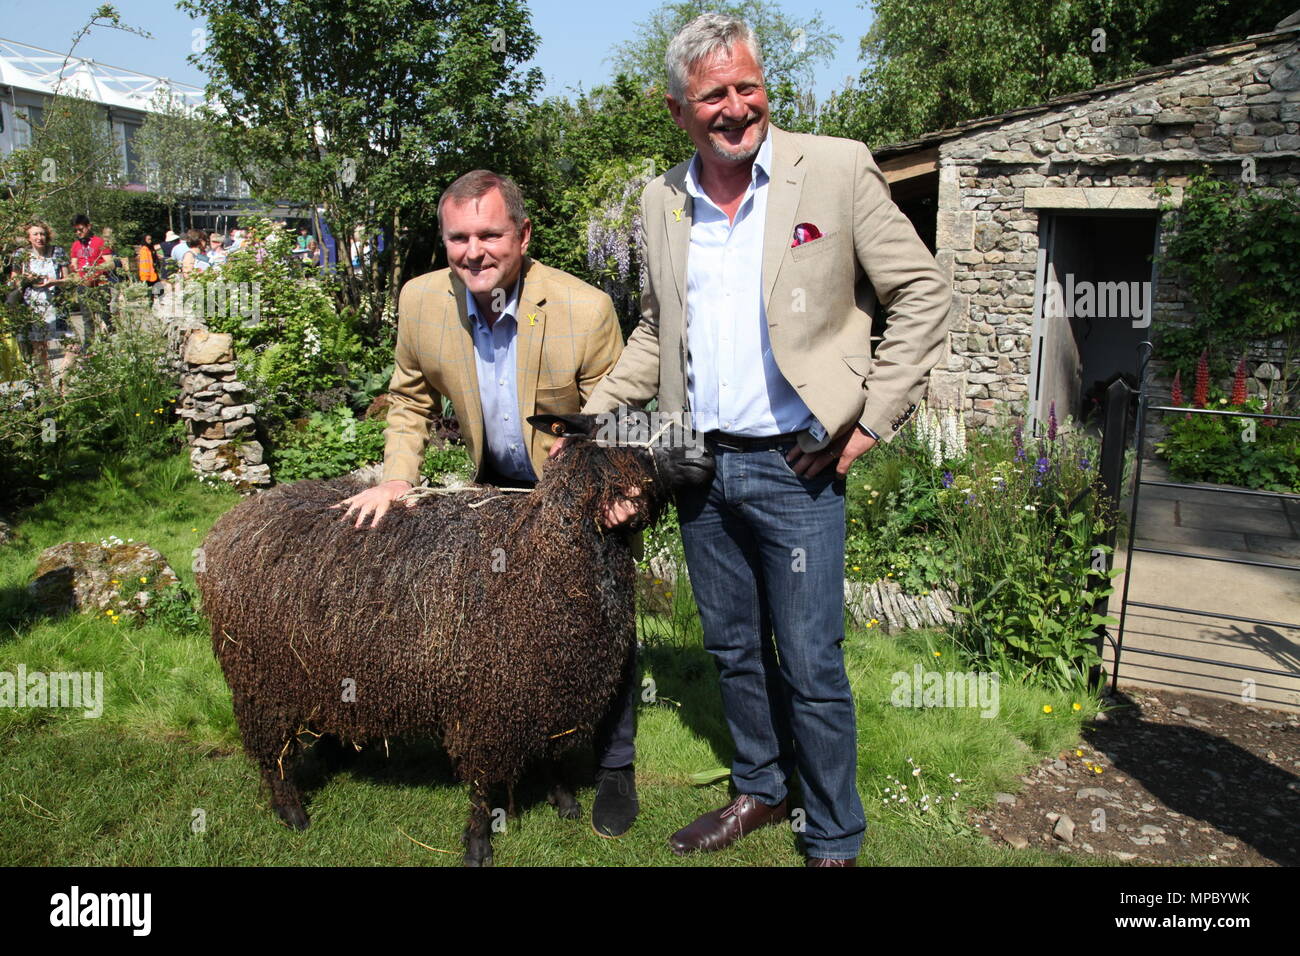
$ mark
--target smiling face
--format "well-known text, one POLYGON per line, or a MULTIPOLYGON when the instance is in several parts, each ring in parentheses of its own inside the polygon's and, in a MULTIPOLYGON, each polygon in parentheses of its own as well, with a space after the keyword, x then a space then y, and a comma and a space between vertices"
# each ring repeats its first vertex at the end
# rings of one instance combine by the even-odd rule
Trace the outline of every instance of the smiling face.
POLYGON ((769 112, 762 70, 746 44, 738 41, 729 52, 724 48, 695 64, 689 72, 684 103, 667 96, 667 103, 675 123, 688 132, 703 159, 710 157, 729 163, 746 163, 755 157, 767 133, 769 112))
POLYGON ((460 202, 449 200, 444 204, 441 215, 441 227, 450 267, 475 297, 481 311, 504 303, 511 293, 518 277, 531 235, 531 222, 526 218, 518 229, 510 216, 500 189, 492 188, 481 197, 460 202), (498 302, 492 302, 494 289, 502 289, 505 297, 497 296, 498 302))
POLYGON ((29 243, 33 248, 42 249, 48 244, 48 233, 42 226, 30 226, 27 231, 27 236, 29 243))

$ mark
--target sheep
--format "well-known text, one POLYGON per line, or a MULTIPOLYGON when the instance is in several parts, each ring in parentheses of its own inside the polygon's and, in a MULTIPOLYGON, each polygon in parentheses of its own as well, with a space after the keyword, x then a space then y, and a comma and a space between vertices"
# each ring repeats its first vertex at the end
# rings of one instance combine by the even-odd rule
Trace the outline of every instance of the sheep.
MULTIPOLYGON (((489 486, 423 497, 414 507, 391 509, 379 528, 358 529, 329 506, 361 489, 349 479, 299 481, 249 498, 218 519, 203 542, 204 569, 196 577, 245 748, 258 765, 276 813, 290 828, 305 829, 310 822, 291 769, 308 738, 330 735, 353 745, 393 737, 431 736, 441 741, 459 778, 470 785, 471 809, 463 837, 466 865, 491 865, 489 790, 502 784, 511 788, 529 763, 552 759, 590 739, 627 670, 635 644, 633 532, 656 521, 675 489, 711 481, 713 461, 695 433, 677 423, 657 430, 653 441, 611 442, 610 416, 537 415, 528 422, 568 440, 531 494, 505 494, 489 486), (599 519, 613 503, 630 497, 637 508, 631 521, 607 531, 599 519)), ((577 803, 559 787, 548 798, 564 816, 577 816, 577 803)), ((618 422, 646 435, 645 413, 618 411, 618 422)))

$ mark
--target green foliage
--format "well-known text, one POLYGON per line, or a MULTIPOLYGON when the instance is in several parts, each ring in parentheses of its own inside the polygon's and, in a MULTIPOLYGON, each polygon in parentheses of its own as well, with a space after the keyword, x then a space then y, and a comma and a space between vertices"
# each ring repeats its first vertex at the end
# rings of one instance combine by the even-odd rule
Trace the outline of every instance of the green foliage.
POLYGON ((1193 178, 1184 192, 1182 207, 1173 212, 1171 235, 1159 265, 1188 289, 1193 307, 1187 326, 1165 328, 1158 344, 1158 356, 1189 380, 1202 350, 1207 350, 1213 377, 1228 376, 1237 356, 1256 343, 1280 339, 1286 356, 1281 366, 1283 377, 1273 410, 1293 405, 1287 399, 1297 383, 1289 378, 1294 362, 1300 358, 1300 313, 1294 308, 1294 290, 1300 286, 1300 190, 1293 186, 1273 189, 1217 180, 1204 173, 1193 178))
POLYGON ((826 103, 820 118, 820 132, 860 139, 873 146, 905 141, 979 117, 1038 103, 1053 97, 1131 75, 1143 67, 1165 63, 1198 48, 1267 31, 1290 12, 1293 0, 1265 0, 1246 9, 1230 0, 1214 0, 1189 7, 1181 0, 1045 0, 1023 4, 1010 0, 875 0, 872 26, 860 45, 867 64, 858 81, 826 103))
MULTIPOLYGON (((1169 461, 1171 479, 1180 482, 1208 482, 1268 491, 1300 493, 1300 423, 1276 422, 1271 426, 1264 420, 1200 414, 1176 415, 1168 413, 1168 435, 1155 449, 1169 461)), ((1226 406, 1232 409, 1257 413, 1262 410, 1262 400, 1253 397, 1243 406, 1226 406)))
POLYGON ((421 475, 429 477, 432 483, 436 484, 450 479, 473 480, 473 466, 467 450, 463 444, 455 443, 438 444, 432 441, 427 448, 421 469, 421 475))
POLYGON ((27 369, 26 387, 15 388, 0 398, 0 484, 13 499, 30 497, 76 475, 95 470, 103 460, 124 457, 138 459, 168 452, 182 441, 183 424, 173 417, 176 387, 166 368, 166 341, 163 333, 139 314, 120 315, 115 332, 98 335, 57 385, 51 385, 34 366, 27 369))
POLYGON ((1071 431, 1052 440, 1041 438, 1026 448, 1016 443, 1015 455, 1007 457, 996 442, 978 448, 969 461, 952 469, 950 485, 939 494, 940 530, 952 548, 960 616, 952 634, 968 659, 1014 680, 1034 679, 1059 687, 1072 687, 1099 661, 1094 644, 1097 626, 1113 622, 1094 613, 1094 604, 1112 591, 1107 574, 1098 568, 1107 549, 1095 544, 1113 520, 1098 482, 1096 445, 1092 439, 1071 431))
POLYGON ((221 269, 197 273, 185 286, 186 309, 204 317, 211 330, 232 334, 236 358, 244 366, 245 380, 251 386, 264 423, 272 430, 316 404, 332 405, 344 397, 350 367, 363 356, 354 311, 337 311, 327 281, 291 253, 294 238, 264 218, 242 223, 250 229, 250 243, 230 255, 221 269))
POLYGON ((475 167, 513 168, 527 105, 542 83, 541 70, 524 68, 539 43, 525 5, 517 0, 363 0, 347 3, 287 3, 276 0, 181 0, 179 6, 193 17, 206 19, 207 46, 189 59, 211 77, 206 92, 221 107, 208 117, 220 125, 227 147, 258 197, 322 207, 334 236, 348 237, 359 224, 367 234, 387 231, 386 250, 362 276, 345 269, 342 288, 350 304, 370 310, 365 319, 375 325, 396 300, 397 284, 414 237, 434 231, 437 195, 457 176, 475 167))
POLYGON ((233 161, 223 155, 225 145, 214 122, 186 106, 183 99, 160 87, 133 141, 133 146, 141 166, 146 170, 145 179, 168 208, 189 196, 209 197, 218 194, 218 183, 233 166, 233 161))
POLYGON ((877 444, 849 475, 847 489, 846 577, 867 582, 894 577, 908 593, 919 594, 944 585, 951 579, 952 563, 946 542, 937 534, 939 476, 916 439, 914 428, 889 443, 877 444))
POLYGON ((535 108, 529 132, 530 160, 515 172, 528 201, 535 234, 530 252, 548 264, 599 285, 601 277, 588 267, 588 227, 594 213, 609 203, 616 178, 659 174, 693 155, 694 146, 673 122, 664 102, 664 81, 647 85, 621 74, 608 85, 598 87, 574 100, 550 99, 535 108))
POLYGON ((272 463, 272 474, 278 482, 285 483, 302 479, 325 479, 337 477, 355 469, 382 459, 384 447, 384 422, 379 420, 358 421, 346 405, 339 405, 327 412, 316 412, 307 419, 293 422, 274 435, 275 445, 272 463))

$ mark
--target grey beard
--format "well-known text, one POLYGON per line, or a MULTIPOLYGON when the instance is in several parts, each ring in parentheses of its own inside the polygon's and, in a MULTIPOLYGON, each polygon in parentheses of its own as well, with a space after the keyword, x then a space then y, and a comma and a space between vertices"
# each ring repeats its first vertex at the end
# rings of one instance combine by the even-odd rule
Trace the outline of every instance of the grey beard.
POLYGON ((745 162, 753 159, 760 150, 766 135, 766 130, 764 130, 764 136, 760 137, 754 147, 740 154, 731 153, 726 150, 710 137, 709 142, 710 146, 716 155, 725 160, 736 162, 745 162))

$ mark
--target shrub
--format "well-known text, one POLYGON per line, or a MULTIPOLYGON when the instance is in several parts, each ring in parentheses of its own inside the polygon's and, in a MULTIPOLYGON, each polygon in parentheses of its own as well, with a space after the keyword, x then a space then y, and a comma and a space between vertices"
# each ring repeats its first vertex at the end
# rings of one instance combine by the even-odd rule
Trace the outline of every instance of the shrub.
POLYGON ((362 344, 355 327, 355 312, 338 313, 326 279, 292 255, 293 237, 267 220, 257 219, 248 224, 249 241, 243 248, 230 254, 221 269, 199 273, 186 293, 187 308, 204 316, 210 330, 232 334, 236 358, 260 408, 262 421, 272 432, 302 412, 332 406, 345 398, 350 366, 362 357, 362 344), (235 289, 240 297, 231 304, 235 289))
POLYGON ((953 636, 971 662, 1017 680, 1033 674, 1055 686, 1074 686, 1099 661, 1094 644, 1096 627, 1111 620, 1093 613, 1094 603, 1112 591, 1102 558, 1108 549, 1095 543, 1114 519, 1099 483, 1096 442, 1078 433, 1068 431, 1024 445, 1017 427, 1008 456, 998 437, 978 447, 968 464, 945 472, 940 500, 940 526, 952 549, 955 581, 961 605, 953 636))
POLYGON ((307 478, 334 478, 383 458, 384 444, 384 421, 358 421, 347 405, 339 405, 329 411, 313 413, 310 417, 292 422, 276 433, 271 472, 278 482, 289 482, 307 478))

